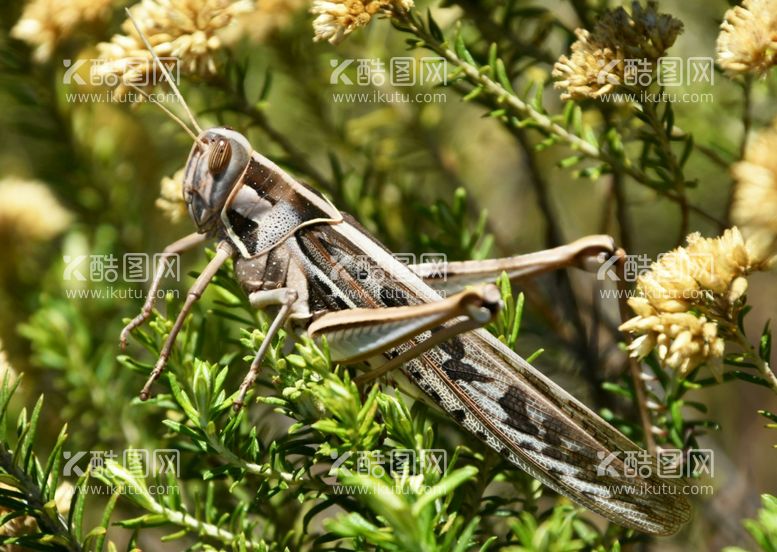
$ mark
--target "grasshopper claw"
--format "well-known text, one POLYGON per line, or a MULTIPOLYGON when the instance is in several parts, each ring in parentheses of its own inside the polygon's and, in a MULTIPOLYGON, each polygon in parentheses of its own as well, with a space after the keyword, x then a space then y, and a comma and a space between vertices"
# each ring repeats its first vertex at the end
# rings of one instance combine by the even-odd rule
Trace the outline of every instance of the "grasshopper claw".
POLYGON ((139 315, 134 318, 126 325, 125 325, 120 334, 120 350, 125 351, 128 343, 128 339, 131 333, 131 331, 145 323, 150 316, 151 310, 144 308, 139 315))

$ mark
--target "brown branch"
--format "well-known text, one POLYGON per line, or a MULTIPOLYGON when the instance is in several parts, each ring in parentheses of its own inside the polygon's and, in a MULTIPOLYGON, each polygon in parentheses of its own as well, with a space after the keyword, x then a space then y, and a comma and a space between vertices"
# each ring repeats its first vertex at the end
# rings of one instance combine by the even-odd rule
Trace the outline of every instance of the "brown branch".
MULTIPOLYGON (((628 359, 629 369, 635 391, 636 405, 644 434, 644 438, 647 450, 652 454, 656 454, 656 445, 652 430, 652 421, 647 404, 645 384, 639 362, 629 355, 628 359)), ((615 266, 617 279, 619 312, 623 323, 631 317, 626 300, 627 289, 625 275, 625 267, 626 255, 624 249, 619 249, 616 253, 618 260, 615 266)), ((626 343, 631 343, 631 336, 625 335, 626 343)))

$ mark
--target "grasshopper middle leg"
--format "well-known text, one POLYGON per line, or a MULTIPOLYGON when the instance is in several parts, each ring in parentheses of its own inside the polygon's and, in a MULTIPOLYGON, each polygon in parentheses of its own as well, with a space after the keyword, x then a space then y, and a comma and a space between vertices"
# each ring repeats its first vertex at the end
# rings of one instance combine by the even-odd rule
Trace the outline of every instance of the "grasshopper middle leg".
POLYGON ((261 367, 261 363, 275 335, 288 319, 299 296, 296 290, 286 288, 271 290, 264 290, 253 293, 250 298, 252 305, 256 306, 260 304, 266 305, 271 304, 280 304, 280 309, 270 325, 263 341, 253 360, 249 370, 240 386, 239 396, 233 403, 233 410, 237 411, 241 409, 244 403, 247 392, 253 386, 261 367))

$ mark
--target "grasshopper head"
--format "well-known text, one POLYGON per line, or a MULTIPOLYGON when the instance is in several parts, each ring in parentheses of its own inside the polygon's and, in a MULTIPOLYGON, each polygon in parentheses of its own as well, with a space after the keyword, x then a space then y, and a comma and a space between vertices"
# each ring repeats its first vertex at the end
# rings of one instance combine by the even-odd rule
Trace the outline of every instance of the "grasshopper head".
POLYGON ((183 194, 191 217, 201 233, 211 233, 218 223, 221 211, 229 195, 237 184, 251 159, 252 149, 247 139, 240 133, 227 128, 218 127, 202 131, 192 149, 186 165, 183 183, 183 194))

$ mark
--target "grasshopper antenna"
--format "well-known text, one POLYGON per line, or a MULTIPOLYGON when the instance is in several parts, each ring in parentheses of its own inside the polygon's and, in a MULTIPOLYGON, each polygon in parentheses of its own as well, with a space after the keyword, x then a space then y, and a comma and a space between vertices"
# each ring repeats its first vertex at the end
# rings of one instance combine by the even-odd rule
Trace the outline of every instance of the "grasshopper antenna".
POLYGON ((125 8, 126 13, 139 35, 144 44, 151 54, 153 59, 160 69, 171 87, 183 106, 191 122, 198 133, 202 133, 202 130, 180 91, 171 76, 168 70, 158 57, 145 34, 140 27, 128 8, 125 8))
POLYGON ((181 119, 160 103, 152 99, 151 96, 137 86, 131 83, 126 83, 132 88, 146 99, 150 103, 156 105, 171 118, 176 122, 192 137, 195 142, 198 142, 198 137, 181 119))

